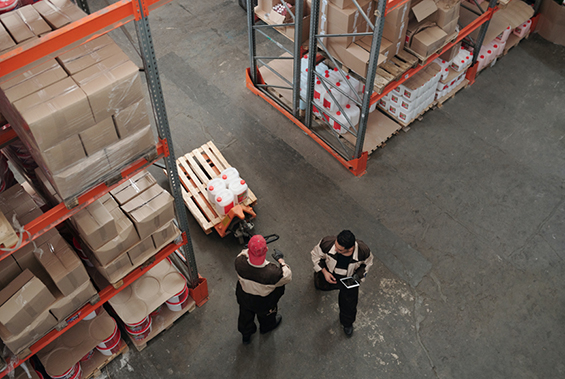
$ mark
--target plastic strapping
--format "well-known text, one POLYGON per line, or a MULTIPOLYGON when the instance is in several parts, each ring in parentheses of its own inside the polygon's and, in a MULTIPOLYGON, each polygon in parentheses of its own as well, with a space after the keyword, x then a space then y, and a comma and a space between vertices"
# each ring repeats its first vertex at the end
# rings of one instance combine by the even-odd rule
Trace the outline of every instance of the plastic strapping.
POLYGON ((167 192, 163 190, 163 191, 156 195, 151 198, 138 206, 130 211, 128 212, 131 213, 132 213, 141 208, 145 206, 155 199, 163 194, 163 192, 167 192))
POLYGON ((24 228, 19 222, 15 213, 14 212, 12 219, 12 225, 15 231, 19 232, 18 241, 16 245, 12 248, 0 248, 0 251, 11 252, 18 250, 21 246, 23 239, 24 233, 26 233, 34 247, 34 252, 38 250, 38 248, 35 242, 32 238, 30 232, 24 229, 24 228))
MULTIPOLYGON (((367 10, 367 15, 370 15, 371 14, 372 6, 373 2, 370 2, 367 10)), ((368 22, 367 21, 366 28, 365 32, 369 32, 370 26, 368 22)))
POLYGON ((35 34, 31 25, 27 20, 23 13, 18 8, 17 13, 20 17, 24 23, 29 29, 33 33, 35 34))

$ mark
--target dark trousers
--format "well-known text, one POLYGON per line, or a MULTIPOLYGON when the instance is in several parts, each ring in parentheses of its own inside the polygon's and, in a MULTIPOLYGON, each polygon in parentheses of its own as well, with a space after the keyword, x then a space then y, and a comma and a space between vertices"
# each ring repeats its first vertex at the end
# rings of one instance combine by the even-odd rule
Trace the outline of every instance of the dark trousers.
POLYGON ((357 310, 359 287, 348 289, 343 285, 336 275, 337 283, 333 284, 327 282, 322 272, 314 272, 314 282, 316 289, 326 291, 339 290, 338 302, 340 311, 340 323, 344 326, 349 327, 355 322, 357 310))
POLYGON ((266 311, 256 312, 240 304, 240 307, 238 321, 238 331, 244 336, 249 336, 256 332, 257 327, 254 321, 256 315, 259 322, 261 333, 266 333, 274 329, 276 325, 277 305, 266 311))

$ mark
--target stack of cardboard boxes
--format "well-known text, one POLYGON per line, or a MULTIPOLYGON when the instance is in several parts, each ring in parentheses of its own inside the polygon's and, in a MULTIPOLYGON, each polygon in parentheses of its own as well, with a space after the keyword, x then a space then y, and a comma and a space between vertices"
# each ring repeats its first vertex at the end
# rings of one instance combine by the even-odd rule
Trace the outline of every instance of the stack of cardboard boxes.
POLYGON ((108 36, 103 36, 78 47, 54 60, 48 61, 0 85, 0 110, 18 134, 47 178, 62 198, 67 199, 77 195, 111 175, 128 163, 156 147, 147 112, 138 68, 108 36))
MULTIPOLYGON (((286 9, 280 0, 258 0, 257 5, 254 10, 257 17, 266 23, 272 25, 292 24, 294 22, 291 15, 286 10, 286 9)), ((301 39, 300 43, 303 43, 308 40, 309 36, 310 18, 310 1, 304 1, 301 39)), ((295 32, 294 26, 291 25, 287 26, 274 28, 294 42, 295 32)), ((294 6, 296 2, 293 0, 285 0, 286 3, 292 13, 295 14, 294 6)))
MULTIPOLYGON (((35 244, 31 243, 21 248, 11 255, 0 261, 0 335, 3 342, 13 353, 17 353, 30 345, 58 323, 63 321, 96 294, 95 290, 85 269, 80 260, 72 249, 56 230, 52 229, 35 240, 35 244)), ((0 194, 0 210, 11 222, 15 217, 22 226, 43 214, 27 193, 19 184, 0 194)))
POLYGON ((174 216, 173 197, 157 184, 154 178, 147 171, 138 174, 128 181, 93 203, 71 218, 71 222, 78 233, 83 243, 83 248, 90 261, 105 279, 111 283, 117 282, 181 234, 173 222, 174 216))
POLYGON ((423 58, 426 58, 433 54, 447 42, 456 37, 458 32, 458 24, 460 4, 460 0, 412 0, 412 4, 406 36, 406 46, 407 50, 423 58))

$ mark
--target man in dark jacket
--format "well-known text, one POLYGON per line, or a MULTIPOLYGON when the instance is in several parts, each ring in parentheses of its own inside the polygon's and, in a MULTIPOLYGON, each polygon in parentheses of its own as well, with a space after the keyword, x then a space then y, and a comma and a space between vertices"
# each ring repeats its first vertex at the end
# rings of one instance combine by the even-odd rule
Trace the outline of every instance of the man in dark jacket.
POLYGON ((344 229, 337 237, 333 236, 324 237, 312 250, 311 255, 314 266, 314 282, 316 289, 327 291, 334 290, 339 290, 338 302, 340 311, 340 321, 343 326, 345 334, 349 337, 353 334, 353 324, 356 320, 359 286, 347 289, 340 279, 347 277, 352 277, 358 282, 363 282, 366 275, 373 262, 373 257, 367 245, 361 241, 356 239, 352 232, 344 229))
POLYGON ((260 327, 260 333, 264 334, 276 328, 282 320, 282 316, 277 315, 277 304, 285 289, 285 285, 291 281, 292 275, 290 268, 282 258, 278 258, 279 266, 264 259, 268 250, 265 239, 260 235, 254 235, 248 243, 248 249, 243 250, 237 257, 235 261, 235 268, 238 275, 238 281, 236 289, 236 296, 240 309, 238 321, 238 331, 243 335, 243 344, 249 344, 251 340, 251 335, 255 333, 257 329, 254 319, 256 314, 260 327))

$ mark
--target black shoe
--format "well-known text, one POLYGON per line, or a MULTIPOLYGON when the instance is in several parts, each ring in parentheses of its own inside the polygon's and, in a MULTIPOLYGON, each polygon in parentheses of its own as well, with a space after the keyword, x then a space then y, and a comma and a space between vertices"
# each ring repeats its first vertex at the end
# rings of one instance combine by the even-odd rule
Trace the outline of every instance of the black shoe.
POLYGON ((352 325, 350 326, 344 326, 343 328, 345 333, 347 337, 351 337, 353 333, 353 327, 352 325))
POLYGON ((247 345, 251 343, 251 335, 246 336, 244 335, 243 334, 242 343, 245 345, 247 345))
POLYGON ((265 334, 277 328, 281 323, 282 319, 282 315, 276 315, 276 322, 275 326, 271 329, 266 331, 260 331, 261 334, 265 334))

